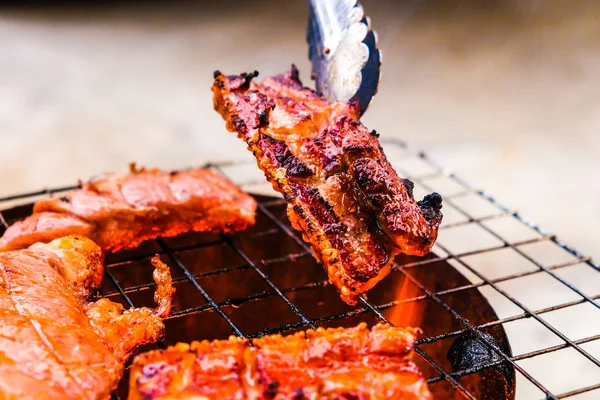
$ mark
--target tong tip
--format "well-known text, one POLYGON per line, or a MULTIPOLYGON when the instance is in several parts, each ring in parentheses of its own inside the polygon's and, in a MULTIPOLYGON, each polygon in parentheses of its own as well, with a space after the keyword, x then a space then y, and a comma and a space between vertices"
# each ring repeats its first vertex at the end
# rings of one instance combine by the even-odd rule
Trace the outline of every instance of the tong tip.
POLYGON ((371 21, 364 13, 362 6, 355 0, 310 0, 310 16, 308 25, 307 40, 309 47, 309 55, 312 65, 312 72, 311 77, 315 79, 317 92, 330 101, 357 101, 360 108, 360 116, 364 113, 377 92, 380 79, 381 54, 377 46, 377 35, 371 28, 371 21))

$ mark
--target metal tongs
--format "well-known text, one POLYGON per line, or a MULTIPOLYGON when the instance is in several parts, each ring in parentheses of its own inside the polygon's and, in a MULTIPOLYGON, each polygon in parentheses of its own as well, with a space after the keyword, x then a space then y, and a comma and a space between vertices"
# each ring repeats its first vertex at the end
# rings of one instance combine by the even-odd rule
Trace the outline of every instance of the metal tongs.
POLYGON ((316 91, 329 101, 358 101, 360 114, 362 116, 377 92, 380 76, 381 55, 377 45, 377 36, 371 28, 369 18, 365 16, 362 6, 356 0, 309 0, 310 6, 310 14, 308 26, 307 40, 309 47, 309 57, 312 63, 312 77, 316 80, 316 91))

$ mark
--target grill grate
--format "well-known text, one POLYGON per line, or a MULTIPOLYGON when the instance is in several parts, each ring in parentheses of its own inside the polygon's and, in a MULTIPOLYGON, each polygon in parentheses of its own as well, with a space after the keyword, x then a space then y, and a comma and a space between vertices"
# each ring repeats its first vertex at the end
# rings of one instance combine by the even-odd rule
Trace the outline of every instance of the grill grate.
MULTIPOLYGON (((256 226, 234 237, 195 233, 147 242, 137 249, 107 256, 102 295, 127 306, 151 306, 154 285, 149 258, 158 252, 171 267, 177 291, 172 316, 166 321, 167 335, 164 342, 143 349, 162 347, 175 342, 228 337, 231 333, 251 339, 263 335, 326 326, 354 325, 359 321, 396 323, 393 310, 417 304, 425 319, 419 322, 427 335, 418 341, 416 358, 434 393, 450 393, 457 398, 513 398, 523 398, 574 398, 578 395, 596 397, 600 394, 600 363, 596 357, 600 352, 600 326, 592 324, 578 332, 577 318, 594 319, 590 313, 599 311, 600 284, 597 265, 513 211, 444 170, 422 153, 414 154, 401 142, 383 140, 383 144, 389 159, 400 175, 415 181, 415 196, 437 190, 444 198, 444 221, 433 253, 423 258, 399 256, 394 265, 393 272, 354 307, 343 304, 321 268, 313 259, 308 246, 286 221, 284 199, 271 197, 275 194, 252 160, 209 165, 249 192, 256 193, 259 204, 256 226), (446 354, 460 343, 470 348, 479 344, 487 356, 474 361, 464 357, 457 360, 446 354), (410 295, 398 299, 397 288, 412 286, 410 295), (482 293, 494 308, 495 313, 488 310, 482 293), (560 375, 551 367, 562 364, 560 375)), ((31 202, 41 196, 53 196, 76 187, 62 188, 0 198, 0 234, 11 223, 31 212, 31 202)), ((126 397, 125 378, 113 399, 126 397)))

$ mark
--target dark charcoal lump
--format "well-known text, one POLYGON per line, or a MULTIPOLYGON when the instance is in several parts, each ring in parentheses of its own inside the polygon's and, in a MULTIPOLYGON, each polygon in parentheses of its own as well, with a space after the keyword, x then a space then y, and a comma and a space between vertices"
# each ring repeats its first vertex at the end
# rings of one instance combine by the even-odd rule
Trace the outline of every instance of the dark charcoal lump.
MULTIPOLYGON (((467 331, 458 337, 453 343, 448 352, 447 357, 451 364, 453 372, 469 370, 480 370, 485 368, 492 364, 499 363, 504 358, 483 341, 479 335, 471 331, 467 331)), ((505 362, 495 365, 493 368, 504 376, 508 381, 512 375, 510 372, 510 366, 505 362)), ((486 341, 493 344, 499 348, 497 341, 490 335, 482 332, 479 334, 484 337, 486 341)))

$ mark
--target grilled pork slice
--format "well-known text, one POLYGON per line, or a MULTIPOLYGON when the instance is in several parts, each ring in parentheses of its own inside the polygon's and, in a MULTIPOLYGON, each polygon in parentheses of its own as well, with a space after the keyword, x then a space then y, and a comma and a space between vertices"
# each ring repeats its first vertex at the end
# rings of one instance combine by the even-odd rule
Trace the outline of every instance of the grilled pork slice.
POLYGON ((9 227, 0 240, 0 251, 24 248, 36 242, 46 242, 70 234, 78 234, 91 238, 107 253, 136 247, 144 241, 160 237, 169 237, 190 231, 209 231, 229 233, 243 230, 254 224, 256 204, 253 198, 243 192, 216 172, 206 169, 166 172, 155 170, 137 169, 132 165, 130 174, 125 176, 110 175, 93 181, 61 198, 43 200, 35 204, 33 215, 9 227))
POLYGON ((154 298, 159 305, 157 309, 141 308, 124 310, 122 305, 104 299, 94 302, 87 301, 91 292, 99 287, 103 274, 103 255, 99 247, 88 238, 77 236, 70 236, 55 240, 47 244, 36 244, 27 249, 0 253, 0 313, 2 321, 0 327, 0 399, 106 399, 116 387, 123 373, 125 361, 138 346, 157 341, 164 333, 163 318, 169 314, 173 292, 169 270, 156 256, 153 260, 155 269, 154 277, 158 287, 154 298))
POLYGON ((246 340, 234 337, 226 341, 194 342, 190 345, 180 343, 167 349, 148 352, 136 357, 131 368, 129 399, 200 399, 239 400, 278 399, 314 399, 411 400, 432 398, 424 378, 411 360, 414 342, 420 330, 410 328, 402 329, 380 324, 370 329, 363 323, 353 328, 320 329, 296 333, 288 336, 274 335, 253 340, 253 346, 246 340))
POLYGON ((276 190, 283 194, 288 203, 288 216, 295 229, 302 231, 305 241, 309 242, 315 257, 321 261, 327 269, 330 281, 340 290, 343 300, 350 304, 355 304, 359 295, 367 291, 389 273, 391 263, 398 253, 421 256, 429 252, 435 241, 442 217, 440 194, 434 193, 417 202, 412 193, 413 183, 398 176, 386 158, 374 131, 370 132, 358 121, 358 105, 344 102, 329 103, 323 100, 313 91, 303 87, 293 66, 290 73, 265 79, 260 85, 251 81, 258 73, 226 76, 216 71, 213 88, 214 106, 227 122, 227 129, 238 133, 256 157, 258 165, 276 190))

